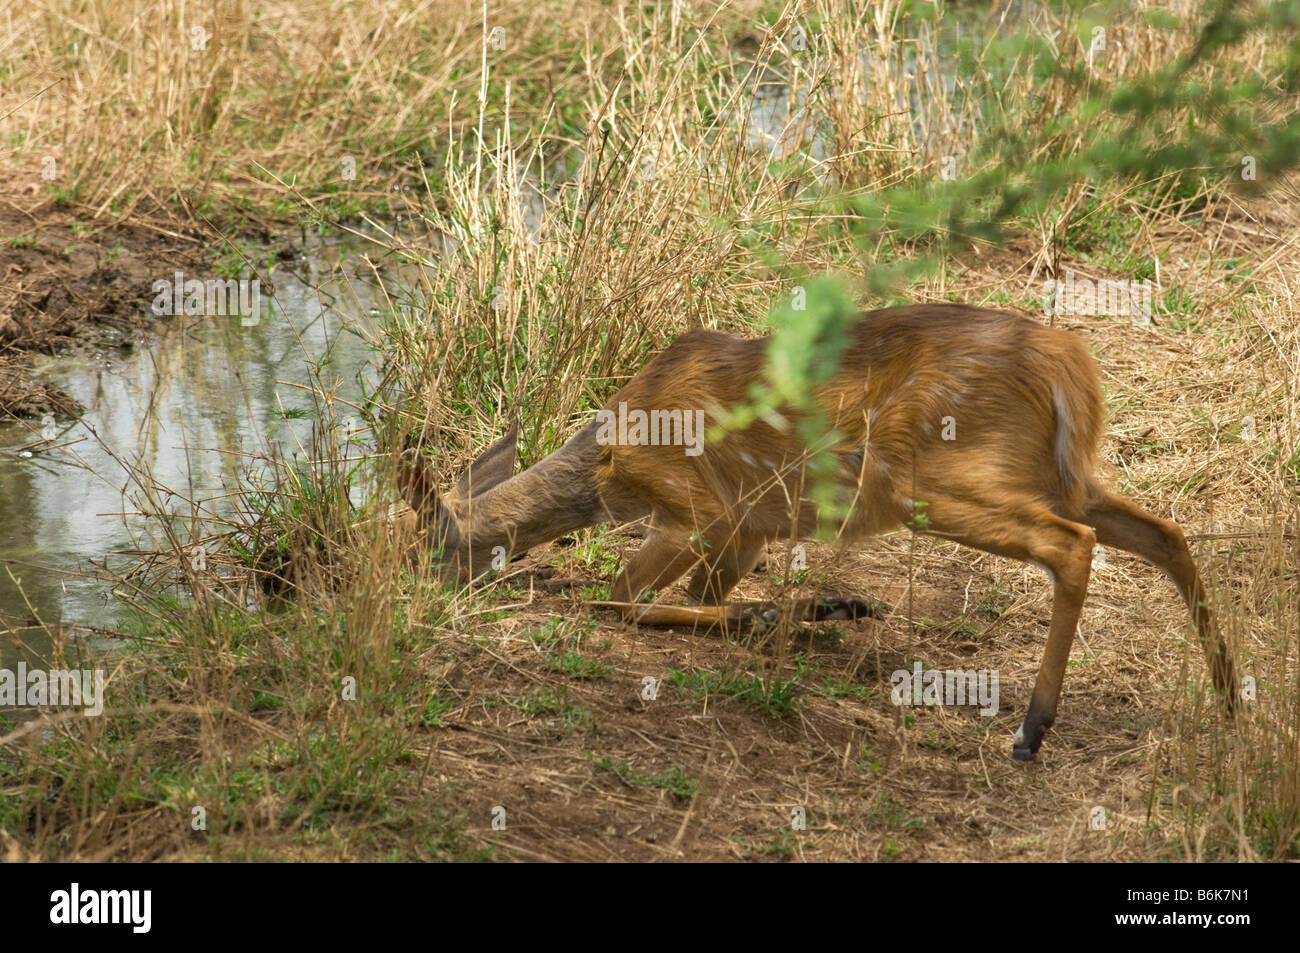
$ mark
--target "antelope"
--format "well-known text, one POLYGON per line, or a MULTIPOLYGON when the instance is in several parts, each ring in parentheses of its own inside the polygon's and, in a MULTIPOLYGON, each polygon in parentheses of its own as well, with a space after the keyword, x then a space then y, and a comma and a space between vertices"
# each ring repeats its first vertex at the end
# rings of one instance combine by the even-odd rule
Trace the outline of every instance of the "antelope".
MULTIPOLYGON (((837 371, 815 394, 834 435, 835 485, 841 501, 832 529, 846 543, 907 525, 975 549, 1045 568, 1053 587, 1051 624, 1026 716, 1014 737, 1013 758, 1031 760, 1052 726, 1097 544, 1132 552, 1169 575, 1189 609, 1217 691, 1231 713, 1235 680, 1232 662, 1214 624, 1203 585, 1180 527, 1105 489, 1095 474, 1104 411, 1097 367, 1078 337, 1020 316, 961 304, 896 307, 864 313, 852 326, 837 371)), ((682 335, 627 382, 594 419, 548 457, 513 477, 519 423, 474 461, 451 491, 439 493, 426 455, 409 446, 398 460, 398 481, 417 533, 443 577, 464 584, 484 573, 501 554, 514 555, 595 523, 647 520, 649 530, 612 585, 611 600, 628 623, 659 626, 726 626, 759 619, 753 604, 725 602, 733 587, 755 567, 768 541, 812 537, 828 523, 806 492, 808 451, 789 418, 771 416, 690 448, 646 439, 642 426, 631 440, 611 419, 653 410, 669 421, 669 437, 684 431, 687 414, 713 417, 750 399, 750 387, 764 372, 768 342, 699 328, 682 335), (687 605, 637 604, 643 592, 665 589, 690 570, 687 605)), ((861 614, 862 602, 811 599, 795 604, 799 619, 861 614)))

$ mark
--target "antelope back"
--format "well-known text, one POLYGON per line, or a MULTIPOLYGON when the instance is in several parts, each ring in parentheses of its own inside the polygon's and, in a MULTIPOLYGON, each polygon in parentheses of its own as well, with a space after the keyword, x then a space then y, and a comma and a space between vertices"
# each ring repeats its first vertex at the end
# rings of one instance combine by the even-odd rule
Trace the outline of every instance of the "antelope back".
MULTIPOLYGON (((846 533, 861 536, 898 525, 931 495, 957 496, 994 509, 1012 498, 1042 500, 1060 513, 1079 513, 1093 493, 1095 450, 1103 422, 1103 403, 1096 368, 1084 345, 1073 334, 1019 316, 962 305, 940 303, 867 312, 851 330, 836 373, 816 396, 837 433, 838 478, 853 506, 846 533)), ((663 523, 685 527, 721 526, 766 538, 808 534, 819 516, 806 500, 805 449, 793 414, 762 421, 698 447, 664 438, 664 419, 673 437, 674 411, 712 427, 720 410, 745 405, 764 368, 768 339, 746 339, 700 329, 681 336, 619 391, 603 411, 613 425, 601 440, 597 483, 603 500, 639 501, 663 523), (637 429, 640 410, 649 424, 637 429)))

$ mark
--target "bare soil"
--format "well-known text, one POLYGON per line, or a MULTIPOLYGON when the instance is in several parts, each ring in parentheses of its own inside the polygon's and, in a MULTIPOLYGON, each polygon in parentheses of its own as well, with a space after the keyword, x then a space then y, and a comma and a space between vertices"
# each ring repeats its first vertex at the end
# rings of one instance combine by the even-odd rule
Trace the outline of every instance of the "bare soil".
POLYGON ((0 417, 31 418, 45 414, 74 415, 80 411, 72 397, 31 375, 33 359, 74 349, 130 346, 140 341, 154 319, 148 312, 153 281, 208 260, 201 233, 160 204, 138 209, 129 222, 112 223, 108 216, 80 205, 61 205, 51 198, 38 173, 15 174, 0 178, 0 417))
MULTIPOLYGON (((552 617, 583 619, 580 589, 600 580, 525 569, 515 583, 532 587, 534 602, 481 638, 444 649, 427 664, 455 690, 455 706, 427 752, 429 783, 458 785, 458 804, 503 858, 560 860, 749 859, 898 860, 1054 860, 1114 857, 1111 839, 1088 829, 1091 808, 1107 805, 1112 823, 1145 824, 1151 764, 1167 728, 1163 702, 1176 672, 1184 609, 1156 571, 1118 553, 1090 592, 1083 633, 1067 678, 1058 725, 1033 764, 1013 762, 1010 742, 1028 701, 1051 614, 1050 586, 1037 570, 903 532, 846 555, 821 546, 810 558, 824 568, 817 591, 877 597, 893 608, 884 619, 819 624, 792 637, 788 651, 803 654, 803 702, 782 716, 746 700, 700 696, 673 683, 671 672, 773 673, 770 638, 627 627, 603 612, 579 651, 611 667, 604 677, 576 680, 548 668, 549 651, 529 637, 552 617), (928 668, 998 670, 1001 710, 991 719, 967 708, 896 707, 890 700, 891 674, 918 659, 928 668), (665 782, 675 769, 699 789, 683 797, 665 782), (496 806, 506 807, 506 831, 485 830, 496 806), (659 680, 654 700, 643 697, 646 677, 659 680), (790 829, 801 807, 808 830, 790 829), (1123 590, 1154 589, 1150 600, 1123 590), (1161 671, 1151 657, 1173 658, 1161 671)), ((774 592, 766 573, 755 571, 738 595, 761 599, 774 592)), ((565 564, 564 554, 550 551, 533 558, 565 564)), ((773 546, 771 564, 782 565, 786 556, 773 546)))

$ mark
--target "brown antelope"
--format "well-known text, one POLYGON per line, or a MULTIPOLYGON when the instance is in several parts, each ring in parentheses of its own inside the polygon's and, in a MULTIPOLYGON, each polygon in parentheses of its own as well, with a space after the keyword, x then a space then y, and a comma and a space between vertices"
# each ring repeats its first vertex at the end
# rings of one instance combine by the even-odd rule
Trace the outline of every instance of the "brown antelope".
MULTIPOLYGON (((1216 688, 1231 711, 1235 679, 1231 661, 1215 629, 1200 578, 1181 529, 1103 488, 1095 476, 1097 446, 1103 423, 1103 401, 1095 363, 1076 336, 1012 314, 945 303, 868 312, 853 326, 837 372, 816 396, 838 437, 838 478, 845 504, 831 529, 847 542, 911 523, 929 534, 1046 568, 1054 587, 1050 630, 1026 717, 1014 738, 1014 757, 1030 760, 1053 722, 1097 543, 1133 552, 1169 575, 1190 609, 1216 688)), ((440 495, 423 453, 406 450, 398 479, 442 574, 465 583, 499 560, 592 524, 648 519, 648 535, 613 583, 611 598, 630 622, 653 625, 723 626, 757 618, 753 604, 724 604, 725 597, 756 564, 768 540, 806 538, 825 526, 804 491, 806 449, 788 419, 770 418, 706 443, 685 433, 689 422, 751 400, 750 385, 763 374, 767 342, 698 329, 682 335, 630 380, 599 415, 556 452, 513 477, 518 426, 475 461, 452 491, 440 495), (637 605, 645 590, 666 588, 690 569, 689 606, 637 605), (661 440, 623 426, 636 410, 657 413, 661 440)), ((802 618, 860 613, 863 603, 802 600, 796 607, 802 618)))

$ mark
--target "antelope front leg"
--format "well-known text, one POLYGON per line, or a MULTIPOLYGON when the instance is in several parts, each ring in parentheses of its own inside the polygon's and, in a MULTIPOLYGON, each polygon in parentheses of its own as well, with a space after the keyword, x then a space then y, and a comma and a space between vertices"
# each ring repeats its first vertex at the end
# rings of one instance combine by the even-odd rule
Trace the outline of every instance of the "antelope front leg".
POLYGON ((655 625, 685 624, 706 626, 719 623, 719 609, 715 606, 698 607, 640 606, 635 604, 642 593, 651 589, 662 589, 670 585, 702 558, 683 539, 657 529, 645 541, 624 567, 611 588, 611 602, 618 606, 626 621, 655 625))
MULTIPOLYGON (((762 541, 748 540, 717 545, 717 555, 710 559, 697 553, 683 538, 657 530, 645 542, 617 578, 611 590, 611 603, 619 608, 626 620, 637 624, 662 626, 679 625, 695 628, 721 627, 725 629, 746 625, 763 627, 777 624, 781 615, 780 608, 769 602, 742 602, 722 603, 722 599, 753 566, 762 552, 762 541), (692 606, 636 605, 637 598, 646 590, 666 588, 695 564, 699 566, 688 588, 688 596, 706 603, 692 606)), ((869 615, 880 616, 880 609, 866 600, 853 598, 836 599, 818 598, 794 600, 793 617, 796 621, 818 621, 861 618, 869 615)))
POLYGON ((754 568, 763 552, 764 544, 761 538, 729 541, 716 556, 703 562, 696 570, 687 588, 688 598, 702 605, 720 605, 739 582, 754 568))
MULTIPOLYGON (((707 560, 698 567, 687 588, 687 596, 695 603, 708 606, 721 605, 732 590, 753 568, 762 554, 764 544, 761 539, 741 539, 722 547, 716 557, 707 560)), ((791 614, 794 621, 829 621, 852 620, 869 616, 878 618, 884 615, 884 606, 871 600, 852 597, 843 598, 819 596, 794 600, 791 614)), ((771 602, 741 601, 729 603, 729 619, 741 621, 748 621, 760 626, 778 622, 782 608, 771 602)))

